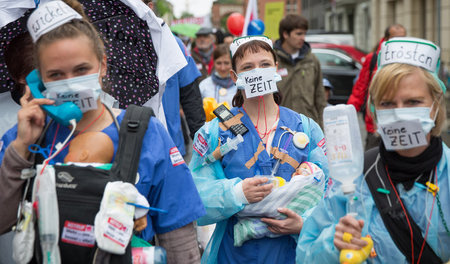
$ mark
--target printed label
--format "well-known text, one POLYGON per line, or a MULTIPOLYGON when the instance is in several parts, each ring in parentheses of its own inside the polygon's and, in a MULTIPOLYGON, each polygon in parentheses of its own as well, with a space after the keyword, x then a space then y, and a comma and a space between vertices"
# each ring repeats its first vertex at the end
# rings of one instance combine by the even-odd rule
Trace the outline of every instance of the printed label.
POLYGON ((351 165, 353 157, 352 148, 350 134, 350 128, 349 121, 347 116, 338 116, 340 117, 327 119, 324 123, 326 139, 327 140, 326 144, 328 145, 328 158, 330 166, 347 163, 351 165))
POLYGON ((325 155, 327 155, 326 142, 324 137, 323 139, 319 141, 317 145, 321 148, 322 148, 323 151, 325 155))
POLYGON ((120 222, 111 217, 108 220, 106 228, 103 235, 105 237, 116 243, 122 247, 125 247, 128 243, 128 239, 129 235, 127 231, 128 231, 128 228, 120 222))
POLYGON ((197 137, 197 141, 196 139, 193 146, 193 148, 199 155, 203 157, 209 148, 209 146, 205 139, 204 138, 200 132, 197 137))
POLYGON ((94 226, 86 224, 79 223, 66 220, 64 226, 62 234, 61 241, 67 243, 85 247, 94 247, 95 243, 95 239, 94 226))
POLYGON ((174 167, 182 164, 185 163, 185 162, 182 156, 177 148, 178 147, 172 147, 169 152, 171 161, 174 167))
POLYGON ((280 76, 284 77, 288 75, 288 73, 287 68, 281 68, 283 69, 278 69, 277 72, 280 76))
POLYGON ((380 129, 378 131, 380 134, 387 150, 396 150, 407 149, 426 145, 428 144, 424 133, 420 123, 418 122, 403 121, 399 121, 390 124, 384 125, 379 125, 380 129))

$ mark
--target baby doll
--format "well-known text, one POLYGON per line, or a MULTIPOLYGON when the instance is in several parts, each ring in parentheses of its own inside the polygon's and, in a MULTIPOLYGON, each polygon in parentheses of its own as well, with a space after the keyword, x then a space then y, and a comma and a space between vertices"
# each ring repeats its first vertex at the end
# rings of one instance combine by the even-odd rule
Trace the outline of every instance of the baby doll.
POLYGON ((234 246, 240 246, 246 241, 253 239, 258 239, 264 237, 276 237, 281 235, 269 232, 266 224, 261 221, 259 217, 267 217, 279 219, 283 219, 285 217, 277 211, 277 208, 284 207, 292 210, 301 215, 307 210, 313 207, 319 202, 323 195, 325 177, 322 170, 316 165, 310 162, 303 162, 297 169, 292 176, 291 180, 283 186, 273 189, 272 192, 261 201, 253 204, 246 205, 244 209, 237 214, 238 218, 238 222, 234 226, 234 246))
MULTIPOLYGON (((85 132, 76 136, 70 143, 69 147, 69 151, 64 160, 65 163, 87 163, 96 165, 105 164, 111 163, 113 158, 114 152, 114 146, 112 141, 108 135, 102 132, 85 132)), ((134 228, 136 231, 140 231, 144 230, 147 225, 147 219, 145 215, 135 220, 134 224, 134 228)))

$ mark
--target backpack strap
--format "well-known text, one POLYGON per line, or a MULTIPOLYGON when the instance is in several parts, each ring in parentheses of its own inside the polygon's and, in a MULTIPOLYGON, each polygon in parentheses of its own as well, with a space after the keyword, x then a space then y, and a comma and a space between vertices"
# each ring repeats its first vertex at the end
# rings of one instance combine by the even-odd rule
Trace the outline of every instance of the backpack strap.
POLYGON ((129 105, 120 126, 119 137, 119 144, 115 159, 110 172, 110 175, 116 177, 120 180, 134 184, 139 164, 143 138, 146 133, 151 116, 155 116, 153 110, 149 107, 129 105))
MULTIPOLYGON (((414 263, 417 263, 424 239, 420 227, 416 224, 406 208, 403 210, 399 200, 395 194, 394 188, 391 184, 387 175, 385 166, 379 157, 379 147, 371 149, 365 153, 364 162, 364 172, 367 174, 365 178, 373 199, 385 226, 397 247, 411 264, 412 261, 410 225, 410 223, 413 235, 414 255, 414 263), (388 191, 381 192, 377 191, 380 188, 388 191), (409 225, 407 220, 409 218, 409 225)), ((425 242, 420 263, 442 263, 442 260, 436 254, 426 241, 425 242)))

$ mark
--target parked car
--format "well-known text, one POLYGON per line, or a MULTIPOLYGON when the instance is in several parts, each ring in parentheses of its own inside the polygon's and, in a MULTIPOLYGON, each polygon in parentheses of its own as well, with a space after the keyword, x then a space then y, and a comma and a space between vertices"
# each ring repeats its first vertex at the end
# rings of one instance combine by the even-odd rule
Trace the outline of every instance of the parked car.
POLYGON ((331 104, 345 104, 347 101, 352 91, 353 83, 361 68, 361 64, 344 51, 334 49, 316 48, 312 48, 312 51, 318 59, 320 61, 323 77, 328 79, 333 86, 334 87, 332 95, 328 101, 331 104))
POLYGON ((331 49, 341 51, 343 51, 349 55, 355 60, 361 64, 364 62, 365 57, 367 54, 363 51, 353 46, 349 45, 337 44, 331 43, 311 42, 310 43, 311 47, 314 48, 331 49))
POLYGON ((341 45, 347 45, 354 46, 355 44, 355 39, 353 34, 346 32, 342 32, 338 31, 338 32, 319 30, 308 30, 305 39, 308 42, 312 42, 331 43, 341 45))

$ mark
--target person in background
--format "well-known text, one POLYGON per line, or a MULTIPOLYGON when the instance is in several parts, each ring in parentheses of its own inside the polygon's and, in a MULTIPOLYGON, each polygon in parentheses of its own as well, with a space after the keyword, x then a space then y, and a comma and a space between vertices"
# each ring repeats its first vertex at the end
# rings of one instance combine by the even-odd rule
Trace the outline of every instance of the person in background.
MULTIPOLYGON (((0 138, 7 131, 17 123, 17 113, 20 109, 20 99, 26 91, 26 83, 25 78, 34 68, 33 43, 30 35, 26 32, 15 37, 7 46, 4 56, 5 62, 10 76, 14 83, 11 91, 0 94, 0 105, 1 109, 0 124, 0 138)), ((0 235, 0 264, 10 264, 14 263, 12 256, 12 241, 14 233, 13 231, 0 235)), ((3 145, 3 141, 0 140, 0 151, 3 145)))
POLYGON ((274 238, 251 239, 240 246, 234 246, 234 226, 237 221, 237 214, 247 205, 262 201, 272 190, 273 184, 268 182, 271 173, 288 181, 303 161, 311 161, 327 172, 327 161, 323 151, 324 143, 323 132, 317 123, 310 118, 279 105, 282 97, 273 86, 261 93, 251 94, 256 92, 245 80, 265 79, 253 84, 261 86, 275 83, 281 78, 276 72, 277 61, 271 40, 264 36, 250 36, 236 39, 230 46, 232 57, 232 68, 231 77, 239 89, 233 99, 233 108, 229 111, 235 116, 228 119, 225 111, 218 115, 227 121, 220 122, 218 117, 203 126, 195 135, 193 156, 190 166, 196 185, 207 212, 205 216, 198 220, 198 225, 207 225, 217 223, 215 231, 202 257, 202 263, 294 263, 296 239, 302 228, 303 217, 307 217, 307 213, 300 215, 296 212, 287 208, 278 208, 278 212, 286 215, 286 219, 261 218, 271 232, 281 236, 274 238), (237 149, 231 151, 213 162, 207 161, 207 157, 217 152, 218 147, 239 138, 239 131, 234 131, 233 126, 239 124, 249 129, 242 135, 243 141, 237 145, 237 149), (288 135, 289 131, 293 133, 301 132, 303 145, 294 143, 288 135), (281 157, 279 148, 287 151, 281 157), (282 160, 280 166, 276 165, 278 159, 282 160))
POLYGON ((373 52, 370 53, 366 56, 357 80, 352 89, 352 93, 348 99, 347 104, 352 104, 357 111, 361 111, 363 114, 366 126, 367 134, 365 145, 365 149, 367 150, 378 146, 381 140, 378 134, 376 133, 373 120, 370 114, 366 114, 368 110, 366 104, 368 95, 368 91, 371 81, 377 70, 377 60, 379 51, 383 42, 395 37, 406 37, 406 30, 401 24, 394 24, 386 27, 383 37, 375 47, 373 52))
POLYGON ((326 78, 323 78, 323 85, 325 89, 325 94, 327 103, 327 107, 328 106, 332 105, 329 102, 330 97, 333 95, 333 90, 334 88, 330 81, 326 78))
POLYGON ((233 42, 234 38, 234 37, 231 33, 227 32, 224 34, 223 43, 230 45, 233 42))
POLYGON ((213 54, 214 66, 214 70, 212 74, 200 83, 200 91, 203 98, 210 97, 215 99, 217 103, 227 102, 230 107, 232 104, 232 100, 237 90, 236 86, 230 76, 231 66, 231 61, 229 45, 225 44, 221 44, 214 50, 213 54))
POLYGON ((280 21, 279 28, 279 33, 280 39, 276 40, 274 47, 278 61, 278 73, 282 76, 282 80, 277 84, 279 89, 283 95, 283 99, 281 105, 312 118, 315 121, 322 126, 322 120, 323 110, 327 104, 325 96, 325 91, 322 84, 322 75, 320 63, 312 52, 309 43, 305 42, 305 36, 308 29, 308 23, 307 19, 299 15, 293 14, 289 14, 280 21))
POLYGON ((445 263, 450 260, 450 206, 448 202, 450 198, 450 150, 442 140, 440 134, 446 119, 445 101, 443 95, 447 89, 437 75, 439 68, 440 48, 428 41, 415 38, 394 38, 382 44, 378 71, 371 82, 369 90, 369 100, 378 131, 382 137, 382 144, 366 152, 364 158, 364 173, 354 181, 356 188, 354 194, 358 199, 353 201, 358 214, 358 218, 348 214, 346 208, 349 202, 349 196, 343 194, 338 184, 333 185, 331 192, 316 208, 304 224, 297 248, 297 263, 339 263, 340 249, 359 250, 369 243, 363 240, 363 236, 370 235, 373 241, 374 250, 368 263, 445 263), (416 51, 418 56, 426 57, 428 63, 423 63, 405 54, 412 54, 416 51), (387 49, 397 56, 385 59, 387 49), (413 136, 414 140, 405 139, 413 136))
MULTIPOLYGON (((199 88, 199 81, 200 73, 193 59, 184 45, 181 39, 175 36, 176 40, 188 64, 166 81, 166 87, 162 98, 162 102, 166 119, 167 127, 169 133, 180 152, 185 157, 187 150, 185 146, 190 137, 192 140, 196 132, 205 122, 205 116, 203 109, 202 99, 199 88), (186 121, 188 128, 186 131, 182 130, 182 126, 186 121), (186 133, 187 137, 182 136, 186 133), (182 111, 182 115, 180 109, 180 104, 182 111)), ((155 7, 153 1, 145 0, 144 2, 152 9, 155 7)))
POLYGON ((201 73, 200 82, 212 73, 214 64, 212 54, 215 47, 214 43, 215 39, 211 28, 202 27, 197 31, 194 45, 191 50, 191 55, 195 61, 198 69, 201 73))

